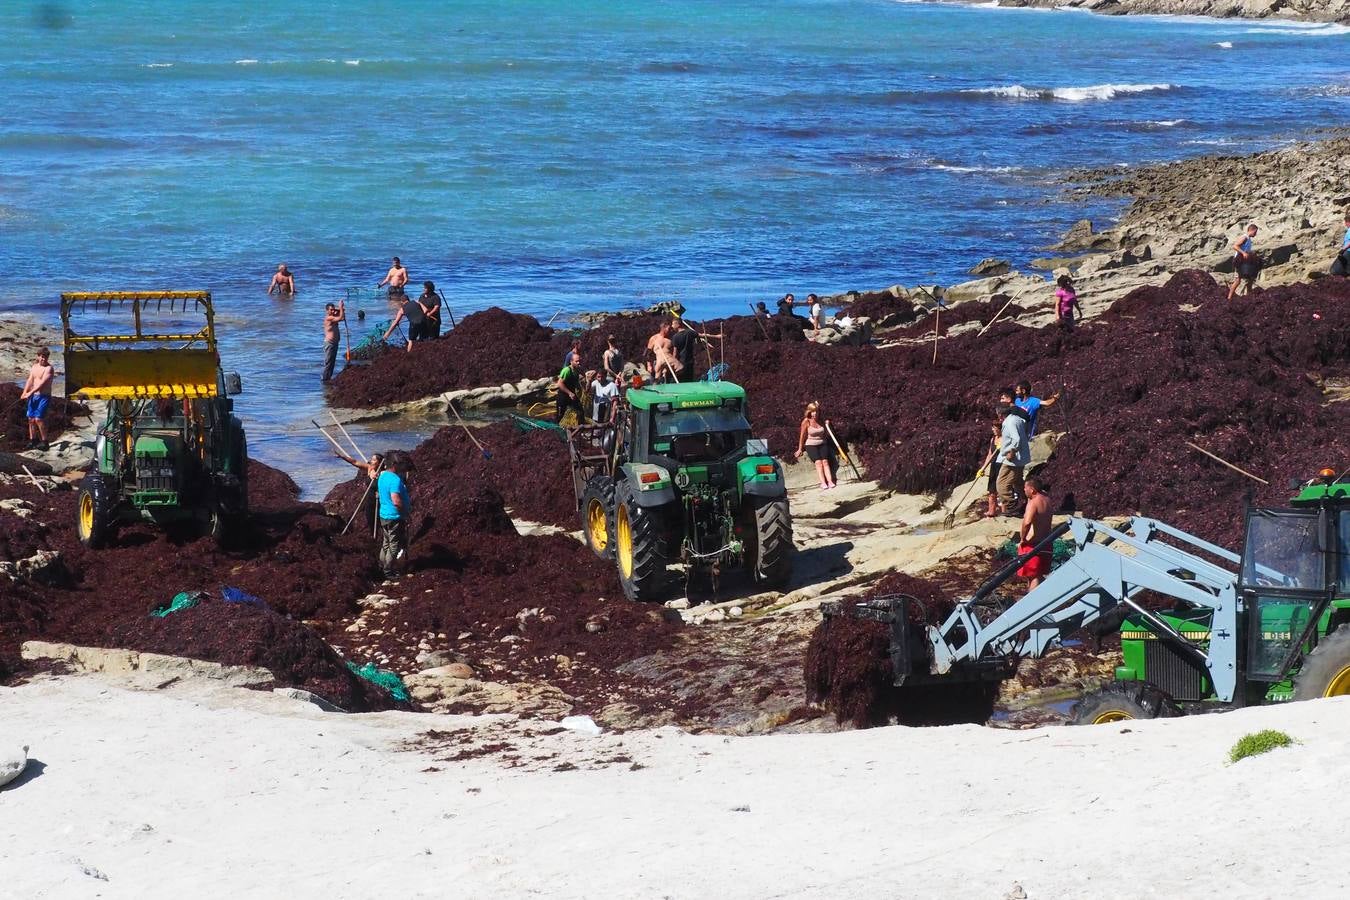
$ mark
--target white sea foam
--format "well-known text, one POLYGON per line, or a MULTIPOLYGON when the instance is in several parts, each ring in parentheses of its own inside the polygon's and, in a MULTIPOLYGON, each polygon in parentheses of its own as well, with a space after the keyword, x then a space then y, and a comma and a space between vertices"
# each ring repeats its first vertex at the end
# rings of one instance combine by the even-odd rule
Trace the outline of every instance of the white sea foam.
POLYGON ((1232 49, 1234 45, 1232 41, 1222 41, 1217 43, 1214 45, 1222 49, 1232 49))
POLYGON ((360 59, 344 59, 343 63, 350 66, 358 66, 362 63, 360 59))
POLYGON ((935 160, 929 160, 926 165, 931 169, 966 174, 974 173, 985 174, 1006 174, 1023 171, 1020 166, 969 166, 935 160))
POLYGON ((169 68, 173 67, 174 63, 150 63, 148 64, 142 64, 141 67, 148 68, 169 68))
POLYGON ((1341 35, 1350 33, 1350 26, 1334 23, 1326 23, 1271 20, 1262 20, 1258 23, 1251 23, 1253 27, 1244 28, 1244 33, 1254 34, 1271 33, 1281 33, 1314 36, 1322 36, 1341 35))
POLYGON ((237 65, 254 65, 258 64, 258 59, 238 59, 233 62, 237 65))
POLYGON ((1091 100, 1110 100, 1120 95, 1172 90, 1172 84, 1159 83, 1151 84, 1105 84, 1080 87, 1030 88, 1020 85, 1015 85, 969 89, 962 92, 984 94, 1020 100, 1058 100, 1070 102, 1081 102, 1091 100))

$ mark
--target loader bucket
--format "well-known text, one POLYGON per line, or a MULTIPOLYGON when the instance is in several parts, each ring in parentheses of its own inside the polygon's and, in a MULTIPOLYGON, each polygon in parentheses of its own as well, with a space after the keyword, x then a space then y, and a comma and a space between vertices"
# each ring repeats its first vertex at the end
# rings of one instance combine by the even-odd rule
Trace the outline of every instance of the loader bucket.
POLYGON ((106 400, 152 398, 210 398, 218 395, 218 359, 215 351, 204 349, 149 349, 145 350, 87 350, 69 353, 66 358, 67 394, 85 399, 106 400))
POLYGON ((155 398, 195 399, 216 397, 219 393, 219 364, 214 329, 214 309, 209 291, 120 291, 116 292, 75 292, 61 294, 61 305, 67 396, 107 400, 155 398))

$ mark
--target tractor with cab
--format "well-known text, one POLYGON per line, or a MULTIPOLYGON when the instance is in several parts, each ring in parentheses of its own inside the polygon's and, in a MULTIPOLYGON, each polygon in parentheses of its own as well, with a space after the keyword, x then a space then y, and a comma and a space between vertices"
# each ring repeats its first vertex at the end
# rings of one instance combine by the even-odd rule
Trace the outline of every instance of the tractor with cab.
POLYGON ((669 566, 683 564, 687 587, 696 576, 707 575, 715 590, 721 576, 739 570, 767 589, 781 589, 791 577, 794 550, 791 518, 781 463, 769 454, 766 441, 753 438, 744 388, 727 381, 656 385, 629 388, 610 422, 568 429, 574 492, 586 545, 600 558, 615 561, 625 595, 632 600, 658 600, 670 585, 669 566))
POLYGON ((917 599, 896 594, 850 606, 834 602, 821 606, 827 621, 842 614, 880 622, 889 629, 888 655, 895 687, 996 681, 1011 675, 1021 657, 1040 657, 1085 627, 1118 622, 1123 659, 1109 684, 1079 699, 1070 717, 1074 724, 1101 724, 1350 694, 1350 485, 1328 469, 1298 487, 1289 508, 1248 508, 1242 552, 1237 553, 1150 518, 1136 516, 1117 526, 1074 515, 990 578, 937 625, 918 624, 917 599), (1067 535, 1074 552, 1041 582, 1015 602, 1002 599, 998 591, 1034 553, 1045 551, 1067 535))

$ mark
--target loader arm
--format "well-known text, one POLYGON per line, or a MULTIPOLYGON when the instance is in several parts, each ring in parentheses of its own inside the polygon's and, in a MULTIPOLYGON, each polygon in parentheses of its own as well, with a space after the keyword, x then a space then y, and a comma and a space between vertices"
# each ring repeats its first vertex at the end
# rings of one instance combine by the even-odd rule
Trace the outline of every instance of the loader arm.
MULTIPOLYGON (((1093 520, 1074 516, 1067 524, 1077 551, 1040 584, 985 625, 975 615, 976 602, 993 589, 988 584, 969 600, 961 601, 941 625, 928 627, 926 637, 931 646, 931 673, 945 675, 956 665, 1012 656, 1042 656, 1065 636, 1124 606, 1139 614, 1159 637, 1170 641, 1208 675, 1219 700, 1230 702, 1236 690, 1239 616, 1238 555, 1160 522, 1136 516, 1117 529, 1093 520), (1164 621, 1135 603, 1136 595, 1148 589, 1212 612, 1209 649, 1204 653, 1164 621), (1196 549, 1233 565, 1231 569, 1196 555, 1196 549)), ((1009 577, 1015 564, 991 580, 992 587, 1009 577)))

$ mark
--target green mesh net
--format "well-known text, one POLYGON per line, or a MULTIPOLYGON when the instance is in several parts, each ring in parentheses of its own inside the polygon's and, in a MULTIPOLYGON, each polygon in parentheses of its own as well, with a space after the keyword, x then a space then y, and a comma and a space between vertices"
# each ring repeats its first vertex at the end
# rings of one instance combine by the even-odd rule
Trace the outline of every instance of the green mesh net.
POLYGON ((385 690, 396 700, 406 702, 410 699, 405 686, 399 676, 393 672, 377 668, 372 662, 359 667, 354 663, 349 661, 345 664, 357 676, 385 690))
POLYGON ((189 593, 184 591, 179 593, 166 605, 155 608, 150 612, 150 616, 163 618, 171 614, 197 605, 206 595, 201 592, 189 593))
MULTIPOLYGON (((1053 542, 1052 549, 1052 566, 1057 566, 1073 556, 1075 551, 1074 543, 1068 540, 1058 539, 1053 542)), ((1005 561, 1010 561, 1018 556, 1018 543, 1010 538, 998 548, 997 559, 1005 561)))

